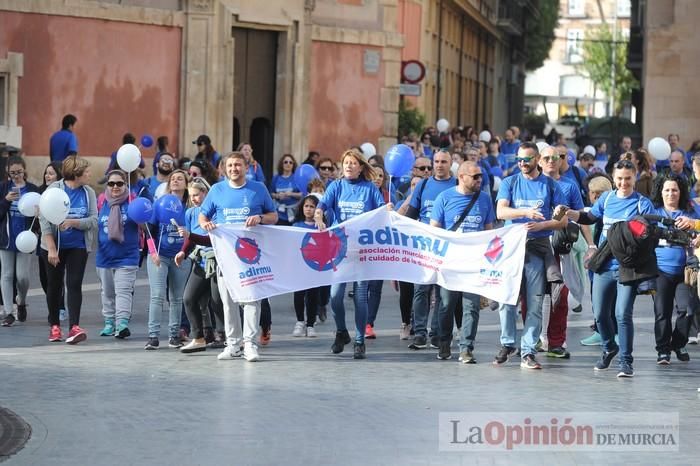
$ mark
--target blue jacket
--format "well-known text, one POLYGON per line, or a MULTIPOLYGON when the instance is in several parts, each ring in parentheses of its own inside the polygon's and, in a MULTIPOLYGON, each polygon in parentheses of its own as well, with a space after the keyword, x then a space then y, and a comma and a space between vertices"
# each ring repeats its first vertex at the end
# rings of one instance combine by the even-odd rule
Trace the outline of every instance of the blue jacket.
MULTIPOLYGON (((9 231, 9 211, 12 204, 5 199, 9 190, 10 182, 5 182, 0 185, 0 249, 8 249, 9 247, 10 236, 9 231)), ((37 186, 28 182, 26 184, 27 188, 27 192, 40 192, 37 186)), ((33 217, 27 217, 25 221, 27 231, 30 227, 33 219, 33 217)))

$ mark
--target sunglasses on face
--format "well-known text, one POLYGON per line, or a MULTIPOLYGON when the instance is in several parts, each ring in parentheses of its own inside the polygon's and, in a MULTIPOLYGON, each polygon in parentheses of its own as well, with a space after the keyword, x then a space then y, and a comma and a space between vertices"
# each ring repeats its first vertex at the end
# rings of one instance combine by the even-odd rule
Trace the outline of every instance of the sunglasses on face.
POLYGON ((107 183, 108 187, 112 188, 115 187, 122 187, 126 184, 125 183, 124 181, 108 181, 107 183))
POLYGON ((560 160, 561 158, 560 156, 556 155, 554 156, 546 156, 542 157, 542 160, 545 162, 555 162, 560 160))
POLYGON ((468 176, 475 180, 479 180, 482 179, 483 175, 482 173, 477 173, 479 174, 470 175, 466 175, 468 176))
POLYGON ((166 165, 173 165, 174 163, 174 161, 172 160, 165 160, 161 159, 160 162, 161 164, 166 165))
POLYGON ((516 157, 516 162, 518 163, 522 162, 525 163, 529 163, 535 158, 533 157, 516 157))
POLYGON ((430 166, 417 166, 416 169, 422 171, 427 171, 432 170, 432 167, 430 166))
POLYGON ((632 169, 634 168, 634 164, 630 161, 624 160, 623 161, 619 161, 616 165, 616 169, 632 169))
POLYGON ((328 171, 332 171, 333 169, 333 167, 331 166, 320 166, 319 169, 321 170, 328 171))

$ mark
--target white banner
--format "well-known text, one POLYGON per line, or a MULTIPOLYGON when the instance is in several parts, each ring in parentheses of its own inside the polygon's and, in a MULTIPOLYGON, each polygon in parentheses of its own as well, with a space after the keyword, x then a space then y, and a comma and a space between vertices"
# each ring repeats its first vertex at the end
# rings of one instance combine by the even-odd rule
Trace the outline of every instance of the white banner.
POLYGON ((499 302, 516 305, 519 293, 525 254, 526 230, 522 224, 489 231, 470 233, 455 233, 420 223, 380 207, 323 232, 283 226, 259 226, 248 228, 242 225, 221 225, 210 233, 219 266, 232 297, 239 302, 249 302, 277 295, 335 283, 371 280, 398 280, 418 284, 437 284, 451 290, 475 293, 499 302))

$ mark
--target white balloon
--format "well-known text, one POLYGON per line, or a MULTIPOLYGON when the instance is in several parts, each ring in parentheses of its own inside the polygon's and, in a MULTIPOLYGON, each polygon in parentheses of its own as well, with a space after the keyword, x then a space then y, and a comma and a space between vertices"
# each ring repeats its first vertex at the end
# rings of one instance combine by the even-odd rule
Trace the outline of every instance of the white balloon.
POLYGON ((458 171, 460 164, 456 161, 452 163, 451 167, 451 171, 452 175, 456 178, 458 175, 458 171))
POLYGON ((479 140, 484 142, 489 143, 491 140, 491 133, 488 131, 482 131, 479 135, 479 140))
POLYGON ((499 188, 502 180, 500 177, 494 175, 492 191, 498 191, 499 188))
POLYGON ((436 122, 436 126, 439 132, 443 133, 447 131, 449 128, 449 123, 446 119, 442 118, 436 122))
POLYGON ((37 236, 33 232, 29 231, 24 231, 17 235, 15 242, 16 247, 20 252, 28 254, 34 252, 38 243, 37 236))
POLYGON ((124 144, 117 150, 117 161, 121 169, 129 173, 137 169, 141 161, 141 154, 137 146, 133 144, 124 144))
POLYGON ((36 210, 39 204, 41 197, 40 193, 32 192, 28 192, 19 199, 17 207, 21 214, 26 217, 33 217, 37 215, 36 210))
POLYGON ((541 152, 544 148, 549 147, 549 146, 550 145, 543 141, 540 141, 536 143, 537 149, 538 147, 538 152, 541 152))
POLYGON ((648 144, 648 149, 650 154, 657 160, 667 160, 671 153, 671 149, 670 145, 667 140, 661 137, 655 137, 650 140, 648 144))
POLYGON ((596 151, 593 145, 586 145, 584 148, 582 153, 585 154, 596 155, 596 151))
POLYGON ((368 158, 374 156, 377 152, 375 147, 372 143, 368 142, 364 142, 360 147, 364 155, 364 156, 368 158))
POLYGON ((154 201, 162 196, 166 194, 167 184, 165 181, 158 186, 153 196, 154 197, 154 201))
POLYGON ((66 218, 70 209, 70 200, 64 189, 54 188, 46 190, 41 196, 39 204, 39 207, 41 215, 52 224, 58 225, 63 222, 66 218))

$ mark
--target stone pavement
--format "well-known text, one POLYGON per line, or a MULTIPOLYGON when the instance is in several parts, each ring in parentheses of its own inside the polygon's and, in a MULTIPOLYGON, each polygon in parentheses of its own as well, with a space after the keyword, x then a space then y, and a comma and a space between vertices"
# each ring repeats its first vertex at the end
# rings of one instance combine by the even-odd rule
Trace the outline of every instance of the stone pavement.
POLYGON ((437 361, 435 350, 412 351, 398 337, 399 322, 398 296, 387 281, 376 327, 379 339, 367 343, 368 360, 353 361, 350 347, 338 357, 329 352, 334 327, 331 320, 317 326, 318 339, 290 337, 295 319, 290 295, 273 298, 272 343, 261 350, 261 362, 217 361, 215 350, 188 356, 167 348, 144 352, 148 291, 144 271, 140 273, 131 338, 126 341, 97 336, 101 325, 99 291, 92 261, 85 280, 83 323, 90 335, 87 341, 75 347, 48 342, 44 298, 40 289, 31 292, 28 323, 0 329, 0 406, 14 411, 32 426, 32 435, 24 448, 7 461, 7 465, 80 464, 161 464, 308 465, 542 464, 698 464, 700 429, 700 346, 689 346, 692 362, 659 368, 654 360, 651 298, 641 296, 636 306, 635 379, 619 380, 612 371, 596 374, 592 369, 600 348, 582 347, 577 342, 589 334, 590 308, 570 316, 569 347, 573 355, 571 360, 552 360, 540 355, 543 371, 523 371, 515 361, 498 368, 490 364, 498 348, 498 314, 483 310, 475 354, 480 364, 466 366, 452 361, 437 361), (440 412, 472 412, 625 412, 648 411, 680 413, 679 452, 587 453, 578 451, 548 452, 439 452, 438 447, 438 419, 440 412))

